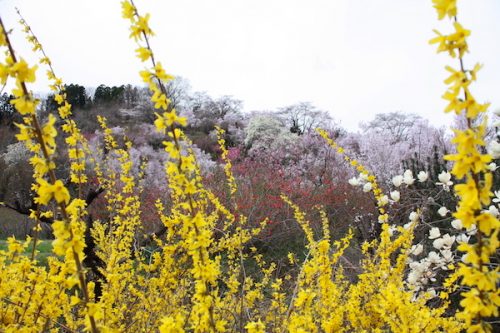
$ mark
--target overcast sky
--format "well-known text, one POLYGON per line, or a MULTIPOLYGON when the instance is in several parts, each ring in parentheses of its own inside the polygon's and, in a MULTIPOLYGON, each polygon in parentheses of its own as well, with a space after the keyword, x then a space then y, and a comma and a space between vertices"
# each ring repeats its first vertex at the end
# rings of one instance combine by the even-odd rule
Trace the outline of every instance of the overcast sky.
MULTIPOLYGON (((310 101, 319 108, 327 111, 345 127, 353 131, 359 122, 370 120, 377 113, 399 111, 416 113, 441 126, 451 119, 442 113, 445 103, 440 97, 444 91, 445 64, 457 64, 444 54, 437 55, 427 41, 434 36, 432 29, 437 28, 444 32, 451 28, 449 23, 438 22, 431 0, 167 0, 146 1, 135 0, 142 13, 151 12, 151 26, 156 35, 151 44, 157 56, 169 72, 189 80, 194 90, 208 92, 211 96, 231 95, 243 101, 245 111, 273 109, 302 101, 310 101)), ((13 29, 13 42, 16 49, 26 59, 35 60, 22 37, 14 7, 18 7, 44 46, 58 73, 66 83, 78 83, 86 86, 140 84, 138 72, 143 66, 134 56, 135 45, 128 37, 128 22, 121 18, 120 2, 108 0, 0 0, 0 14, 6 25, 13 29)), ((470 42, 471 53, 466 55, 465 64, 471 68, 478 61, 485 65, 473 87, 476 97, 492 103, 492 110, 500 108, 500 0, 463 0, 459 2, 459 20, 472 31, 470 42)), ((37 92, 46 91, 46 80, 40 80, 31 88, 37 92)))

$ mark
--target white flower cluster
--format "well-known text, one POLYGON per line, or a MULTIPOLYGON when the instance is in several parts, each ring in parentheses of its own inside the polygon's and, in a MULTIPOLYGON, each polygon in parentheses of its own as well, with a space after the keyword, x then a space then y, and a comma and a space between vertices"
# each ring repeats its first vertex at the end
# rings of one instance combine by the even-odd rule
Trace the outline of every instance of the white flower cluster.
POLYGON ((498 129, 500 126, 500 122, 498 119, 500 116, 500 109, 498 109, 494 111, 494 113, 497 119, 496 120, 493 124, 494 127, 497 128, 495 139, 494 139, 490 142, 489 143, 487 148, 488 152, 493 158, 493 159, 497 159, 500 158, 500 142, 498 142, 498 137, 500 133, 498 129))
POLYGON ((23 142, 18 142, 11 144, 6 147, 6 151, 4 154, 0 154, 0 158, 3 158, 7 165, 12 164, 14 164, 20 162, 26 162, 30 156, 30 153, 23 142))
POLYGON ((490 142, 487 149, 489 154, 495 159, 496 159, 500 158, 500 144, 499 142, 495 140, 490 142))
MULTIPOLYGON (((416 179, 413 176, 413 172, 407 168, 402 175, 397 175, 392 178, 392 184, 397 188, 401 187, 404 183, 407 186, 413 185, 416 179)), ((447 171, 442 171, 438 176, 439 182, 436 182, 436 185, 441 185, 444 190, 448 191, 453 184, 451 180, 451 174, 447 171)), ((424 171, 420 171, 417 175, 418 182, 422 183, 426 182, 429 178, 428 172, 424 171)), ((394 202, 398 202, 400 199, 400 193, 398 190, 390 191, 390 197, 394 202)), ((444 218, 450 211, 445 207, 441 207, 437 212, 444 218)), ((490 168, 496 168, 493 162, 490 168)), ((352 186, 351 180, 355 182, 355 178, 350 180, 352 186)), ((500 202, 500 196, 499 199, 500 202)))
MULTIPOLYGON (((468 243, 471 236, 477 232, 477 228, 474 225, 465 230, 461 221, 457 219, 450 219, 451 223, 452 231, 442 234, 440 228, 434 227, 429 230, 428 238, 431 242, 431 248, 426 250, 423 243, 413 245, 409 252, 408 265, 410 269, 407 278, 407 283, 415 289, 415 297, 418 297, 420 291, 425 291, 427 295, 437 294, 431 284, 437 280, 443 271, 449 271, 454 263, 459 260, 467 261, 466 257, 455 256, 455 245, 463 243, 468 243), (417 259, 422 253, 428 253, 424 258, 417 259)), ((429 174, 425 171, 419 171, 415 178, 411 170, 405 170, 403 174, 397 175, 392 178, 392 185, 397 188, 381 199, 386 205, 389 199, 393 202, 400 202, 401 194, 398 188, 404 185, 408 187, 418 182, 423 183, 429 181, 429 174)), ((443 190, 448 192, 454 183, 450 172, 445 170, 438 174, 438 180, 435 184, 442 187, 443 190)), ((500 216, 500 211, 496 205, 500 203, 500 191, 496 191, 493 200, 493 204, 484 211, 496 217, 500 216)), ((409 215, 409 222, 402 227, 405 229, 412 228, 421 218, 420 210, 412 211, 409 215)), ((360 177, 350 179, 349 183, 354 186, 363 186, 363 189, 367 191, 371 189, 370 184, 360 174, 360 177)), ((437 212, 441 217, 445 218, 450 216, 452 212, 447 206, 439 206, 437 212)), ((396 226, 390 226, 389 231, 391 237, 398 230, 396 226)), ((491 163, 488 167, 492 172, 498 168, 495 163, 491 163)), ((433 199, 430 203, 434 203, 433 199)))
MULTIPOLYGON (((407 279, 408 284, 414 287, 416 292, 424 288, 431 282, 436 282, 436 276, 439 270, 448 270, 448 265, 454 262, 454 256, 451 247, 455 241, 455 237, 447 234, 441 238, 436 238, 433 244, 436 243, 435 247, 439 247, 439 253, 435 251, 430 251, 427 256, 418 261, 414 261, 410 259, 409 265, 410 269, 407 279)), ((416 256, 420 255, 423 251, 423 244, 416 244, 410 250, 410 254, 416 256)), ((439 228, 437 231, 433 228, 431 232, 432 237, 436 236, 439 232, 439 228)))
POLYGON ((456 237, 454 236, 450 236, 448 233, 441 237, 434 239, 433 243, 433 247, 438 250, 450 250, 452 246, 456 239, 456 237))
POLYGON ((358 177, 354 177, 348 180, 349 184, 356 187, 358 186, 362 186, 364 192, 369 192, 373 189, 373 185, 372 183, 368 181, 368 175, 364 173, 360 173, 358 177))
MULTIPOLYGON (((456 247, 459 244, 468 243, 471 237, 477 233, 477 227, 474 225, 466 229, 463 227, 462 220, 449 218, 452 228, 441 229, 437 227, 432 227, 428 232, 428 242, 421 242, 413 246, 409 251, 409 256, 408 261, 409 271, 407 277, 407 283, 415 290, 415 297, 419 297, 422 295, 421 291, 425 291, 427 295, 436 293, 432 285, 440 277, 448 275, 443 271, 449 271, 457 261, 462 261, 467 262, 466 256, 459 257, 456 253, 456 247), (422 258, 419 258, 422 254, 426 255, 422 258), (429 243, 428 248, 425 247, 429 243)), ((405 185, 408 187, 418 182, 423 183, 429 181, 429 174, 425 171, 419 171, 415 178, 411 170, 405 170, 403 174, 397 175, 392 178, 392 184, 396 189, 390 192, 389 198, 394 202, 399 202, 401 195, 399 188, 405 185)), ((445 191, 449 192, 454 183, 450 172, 444 170, 438 174, 438 180, 435 184, 439 186, 445 191)), ((500 216, 500 212, 497 205, 500 204, 500 191, 495 191, 495 196, 492 200, 492 205, 483 211, 495 217, 500 216)), ((422 217, 419 210, 413 211, 409 214, 409 222, 403 225, 404 229, 408 229, 414 227, 422 217)), ((451 215, 454 208, 438 205, 437 214, 443 218, 447 218, 451 215)), ((493 172, 499 167, 494 163, 490 163, 487 168, 493 172)), ((395 226, 389 229, 391 235, 397 230, 395 226)), ((429 204, 435 204, 435 200, 429 197, 429 204)), ((498 149, 500 158, 500 143, 498 149)))
MULTIPOLYGON (((451 220, 451 225, 455 230, 463 232, 455 236, 448 233, 441 235, 441 230, 436 227, 430 228, 428 238, 433 241, 432 246, 434 249, 427 254, 427 256, 419 260, 415 260, 409 259, 409 263, 410 271, 407 277, 408 284, 414 287, 416 292, 423 290, 434 292, 433 288, 426 288, 429 283, 436 281, 436 276, 439 270, 448 270, 450 264, 454 263, 456 259, 452 250, 453 244, 468 243, 472 234, 473 236, 477 231, 475 224, 466 230, 463 230, 463 223, 458 219, 451 220)), ((415 257, 419 256, 424 250, 423 244, 416 244, 410 249, 409 254, 415 257)), ((410 219, 416 219, 418 215, 413 211, 410 215, 410 219)), ((461 259, 464 262, 466 259, 463 255, 461 259)), ((446 214, 449 211, 444 207, 440 207, 446 209, 446 214)), ((409 225, 414 222, 410 222, 409 225)))
MULTIPOLYGON (((409 169, 404 171, 403 175, 399 175, 395 176, 392 178, 392 182, 395 187, 399 187, 403 184, 405 184, 408 186, 414 184, 415 180, 413 176, 413 172, 409 169)), ((428 173, 424 171, 420 171, 417 176, 418 181, 422 183, 428 180, 428 173)))

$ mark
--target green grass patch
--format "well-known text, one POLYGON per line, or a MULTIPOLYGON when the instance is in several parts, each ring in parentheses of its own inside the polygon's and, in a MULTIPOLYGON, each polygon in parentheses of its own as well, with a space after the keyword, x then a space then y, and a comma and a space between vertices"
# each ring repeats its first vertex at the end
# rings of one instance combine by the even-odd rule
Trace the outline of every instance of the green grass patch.
MULTIPOLYGON (((52 249, 52 243, 51 245, 52 240, 38 240, 36 246, 37 253, 36 256, 36 260, 38 261, 38 265, 43 266, 47 266, 48 257, 53 256, 52 249)), ((23 254, 26 256, 31 257, 33 248, 33 243, 30 244, 23 254)), ((8 244, 6 240, 0 240, 0 250, 7 250, 8 244)))

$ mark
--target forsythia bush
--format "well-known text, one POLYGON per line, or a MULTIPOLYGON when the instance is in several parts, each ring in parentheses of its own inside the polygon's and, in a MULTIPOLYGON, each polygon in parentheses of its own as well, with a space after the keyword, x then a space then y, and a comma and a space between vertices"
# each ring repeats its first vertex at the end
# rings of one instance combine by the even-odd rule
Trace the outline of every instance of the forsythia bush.
MULTIPOLYGON (((51 219, 54 234, 53 253, 46 266, 37 265, 36 238, 23 241, 9 238, 7 251, 0 251, 0 332, 82 331, 101 332, 321 332, 381 331, 404 332, 492 332, 491 320, 499 315, 498 266, 489 260, 497 254, 500 222, 487 208, 492 196, 492 177, 488 164, 493 158, 483 153, 485 122, 476 121, 487 111, 487 105, 476 102, 470 90, 480 66, 465 70, 462 59, 468 50, 467 39, 469 32, 458 23, 456 0, 432 0, 440 19, 451 18, 453 33, 437 35, 430 43, 438 43, 438 50, 458 59, 458 69, 446 66, 451 76, 445 81, 449 86, 443 97, 450 102, 446 110, 466 117, 468 128, 455 131, 456 152, 445 157, 454 162, 452 173, 458 181, 453 188, 460 201, 454 216, 464 228, 477 230, 474 243, 462 242, 458 249, 466 254, 462 263, 452 262, 445 267, 450 273, 438 293, 417 289, 407 280, 409 257, 415 253, 413 230, 419 222, 418 212, 410 216, 411 223, 404 227, 393 227, 386 207, 389 201, 374 176, 320 130, 321 136, 359 172, 365 183, 364 190, 373 192, 379 214, 377 223, 381 226, 380 238, 363 244, 360 272, 355 279, 347 278, 340 258, 352 241, 352 231, 339 241, 331 240, 328 221, 322 207, 317 208, 323 229, 321 236, 314 232, 305 214, 286 196, 282 196, 305 233, 308 244, 306 258, 300 265, 290 253, 290 265, 297 265, 297 274, 276 275, 277 264, 267 262, 251 244, 252 238, 260 233, 266 221, 258 228, 249 228, 234 199, 226 208, 215 195, 204 187, 195 156, 183 131, 187 121, 171 107, 164 84, 172 78, 154 56, 149 40, 153 33, 148 23, 149 15, 140 15, 132 0, 122 2, 123 17, 130 23, 130 37, 137 45, 137 56, 149 65, 139 73, 151 91, 156 114, 155 127, 164 137, 163 145, 168 158, 165 167, 170 207, 157 200, 156 209, 165 229, 164 237, 147 236, 160 250, 152 253, 145 251, 140 215, 142 209, 139 194, 146 190, 131 170, 130 143, 118 144, 104 118, 98 118, 103 131, 106 151, 120 161, 120 170, 108 170, 95 159, 72 117, 62 81, 54 72, 51 62, 26 21, 21 21, 34 50, 42 53, 40 64, 48 67, 47 74, 58 105, 58 114, 50 114, 45 122, 37 116, 37 102, 27 86, 34 81, 36 69, 16 54, 6 27, 0 22, 0 46, 6 55, 0 64, 0 79, 2 86, 9 78, 15 81, 13 104, 23 119, 17 137, 30 150, 35 182, 32 186, 38 208, 30 214, 40 227, 40 218, 51 219), (86 169, 93 167, 105 196, 110 219, 90 222, 81 187, 88 182, 86 169), (70 185, 55 175, 56 135, 64 135, 70 165, 70 185), (460 307, 457 312, 449 311, 450 294, 461 289, 460 307), (99 263, 97 270, 89 269, 90 255, 99 263), (23 255, 30 243, 34 249, 31 256, 23 255)), ((223 131, 218 129, 229 196, 233 198, 238 189, 223 138, 223 131)), ((450 185, 449 178, 443 177, 444 186, 450 185)), ((390 198, 400 200, 394 191, 390 198)))

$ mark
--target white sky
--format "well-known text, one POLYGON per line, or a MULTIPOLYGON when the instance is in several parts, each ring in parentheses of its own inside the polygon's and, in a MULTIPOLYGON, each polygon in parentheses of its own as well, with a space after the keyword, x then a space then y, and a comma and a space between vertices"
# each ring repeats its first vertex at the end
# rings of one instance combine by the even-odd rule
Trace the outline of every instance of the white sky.
MULTIPOLYGON (((231 95, 243 101, 245 111, 268 110, 302 101, 309 101, 321 109, 329 111, 345 127, 353 131, 360 121, 371 120, 376 113, 399 111, 416 113, 439 125, 449 123, 451 117, 443 114, 445 103, 440 97, 446 88, 442 80, 447 76, 443 65, 457 63, 443 54, 437 55, 427 41, 434 36, 432 29, 439 28, 443 33, 452 28, 449 24, 438 22, 431 0, 160 0, 153 1, 135 0, 142 13, 151 12, 151 26, 156 34, 151 45, 168 72, 188 78, 194 90, 206 91, 213 96, 231 95)), ((0 0, 0 15, 8 27, 14 28, 13 43, 20 54, 27 59, 35 60, 22 37, 14 7, 18 7, 44 46, 58 73, 66 83, 77 83, 87 86, 133 84, 140 84, 138 72, 143 66, 135 57, 135 44, 128 37, 128 22, 121 18, 120 2, 107 0, 0 0)), ((470 40, 471 53, 466 56, 465 65, 470 68, 478 61, 485 65, 473 87, 477 99, 492 102, 491 110, 500 108, 500 0, 469 0, 459 2, 459 19, 472 33, 470 40)), ((31 88, 38 92, 46 91, 46 80, 40 80, 31 88)))

